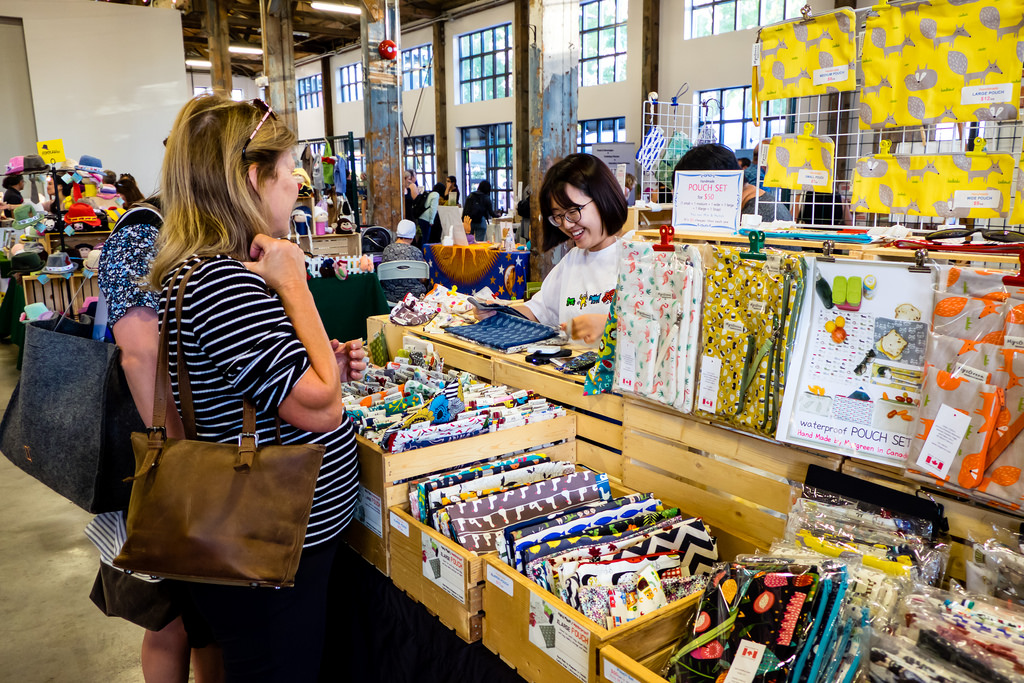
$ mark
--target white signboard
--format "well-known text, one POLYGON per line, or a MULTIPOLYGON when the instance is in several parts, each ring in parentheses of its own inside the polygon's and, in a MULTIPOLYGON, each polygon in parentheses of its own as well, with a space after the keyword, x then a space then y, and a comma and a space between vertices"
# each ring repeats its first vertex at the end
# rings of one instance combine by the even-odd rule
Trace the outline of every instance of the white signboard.
POLYGON ((700 231, 719 232, 736 232, 739 227, 743 178, 743 171, 738 169, 734 171, 679 171, 675 172, 673 199, 673 214, 672 223, 674 227, 700 231))

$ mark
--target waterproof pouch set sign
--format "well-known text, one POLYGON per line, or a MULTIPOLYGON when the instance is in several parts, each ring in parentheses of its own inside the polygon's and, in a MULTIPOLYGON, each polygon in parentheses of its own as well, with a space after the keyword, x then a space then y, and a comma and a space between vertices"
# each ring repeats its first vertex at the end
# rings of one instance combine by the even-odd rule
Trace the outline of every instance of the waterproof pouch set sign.
POLYGON ((754 76, 755 94, 758 101, 764 101, 855 90, 856 86, 855 49, 855 13, 849 9, 842 10, 763 28, 759 33, 759 42, 755 45, 754 76))
POLYGON ((1006 216, 1010 206, 1014 161, 1010 154, 987 154, 983 152, 985 140, 978 138, 975 143, 976 152, 926 155, 889 155, 890 141, 882 140, 880 154, 858 159, 854 174, 852 208, 855 212, 925 216, 944 218, 997 218, 1006 216))
POLYGON ((762 184, 768 187, 772 187, 807 191, 832 192, 835 145, 830 137, 812 136, 814 125, 807 123, 805 127, 805 133, 800 135, 779 135, 773 136, 770 143, 766 174, 762 184))
POLYGON ((875 7, 868 14, 861 63, 863 74, 860 111, 861 127, 875 129, 899 126, 935 124, 947 121, 1000 121, 1017 119, 1022 67, 1022 51, 1018 43, 1024 24, 1024 0, 983 0, 966 3, 962 0, 932 0, 928 2, 913 1, 875 7))
POLYGON ((711 246, 705 259, 705 300, 701 334, 703 346, 695 410, 697 414, 746 430, 772 436, 775 431, 783 389, 786 380, 791 346, 800 309, 805 273, 803 257, 771 249, 767 253, 747 252, 739 248, 711 246))

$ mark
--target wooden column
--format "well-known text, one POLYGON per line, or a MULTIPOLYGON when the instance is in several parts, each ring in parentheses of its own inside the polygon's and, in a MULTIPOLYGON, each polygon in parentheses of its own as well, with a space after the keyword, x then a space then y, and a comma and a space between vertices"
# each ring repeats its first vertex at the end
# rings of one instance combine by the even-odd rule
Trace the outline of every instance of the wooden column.
MULTIPOLYGON (((513 34, 513 82, 515 102, 515 110, 514 151, 513 156, 516 183, 521 182, 524 188, 531 187, 531 157, 530 114, 531 88, 537 83, 535 71, 537 66, 536 55, 538 51, 533 39, 536 34, 529 21, 530 15, 530 0, 514 0, 513 34)), ((531 191, 531 225, 529 233, 534 245, 539 243, 535 235, 536 226, 540 223, 535 219, 539 214, 537 202, 538 191, 531 191)))
POLYGON ((260 0, 264 75, 269 78, 268 99, 278 118, 297 133, 296 89, 294 61, 294 44, 292 16, 292 4, 290 0, 260 0))
MULTIPOLYGON (((660 6, 661 0, 643 0, 642 19, 641 76, 640 95, 645 101, 649 93, 658 91, 659 54, 660 50, 660 6)), ((642 134, 636 137, 641 138, 642 134)))
POLYGON ((387 38, 395 41, 400 34, 397 0, 362 0, 365 8, 360 23, 363 55, 365 128, 364 151, 366 164, 368 208, 366 222, 394 229, 403 216, 401 89, 399 85, 399 60, 383 60, 378 53, 378 44, 387 38))
POLYGON ((322 93, 323 112, 325 137, 330 138, 334 136, 333 102, 333 77, 330 56, 323 56, 320 61, 321 65, 322 93))
POLYGON ((438 22, 433 25, 432 46, 432 75, 434 87, 435 105, 435 145, 437 176, 436 182, 445 182, 447 175, 459 175, 450 168, 448 152, 448 143, 446 63, 446 56, 445 29, 444 22, 438 22))
POLYGON ((232 86, 231 64, 229 48, 228 14, 226 0, 206 0, 206 14, 208 41, 208 50, 211 63, 211 85, 215 94, 229 97, 232 86))
POLYGON ((531 221, 531 280, 540 281, 552 268, 551 254, 541 252, 542 236, 539 205, 537 201, 544 174, 553 163, 576 151, 578 133, 579 5, 577 0, 529 0, 530 24, 536 26, 536 39, 530 50, 529 132, 531 205, 531 216, 537 215, 538 219, 531 221))

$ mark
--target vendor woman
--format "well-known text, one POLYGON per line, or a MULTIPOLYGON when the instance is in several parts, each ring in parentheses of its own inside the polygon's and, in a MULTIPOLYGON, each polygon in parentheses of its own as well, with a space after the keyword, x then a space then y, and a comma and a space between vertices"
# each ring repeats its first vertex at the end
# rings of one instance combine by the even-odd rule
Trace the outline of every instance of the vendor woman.
POLYGON ((549 250, 568 240, 574 245, 554 267, 545 279, 540 290, 527 302, 515 307, 530 319, 552 326, 560 325, 575 339, 595 346, 602 336, 617 281, 619 256, 618 236, 627 218, 627 206, 622 189, 606 164, 591 154, 572 154, 552 166, 545 175, 539 198, 544 230, 544 249, 549 250))

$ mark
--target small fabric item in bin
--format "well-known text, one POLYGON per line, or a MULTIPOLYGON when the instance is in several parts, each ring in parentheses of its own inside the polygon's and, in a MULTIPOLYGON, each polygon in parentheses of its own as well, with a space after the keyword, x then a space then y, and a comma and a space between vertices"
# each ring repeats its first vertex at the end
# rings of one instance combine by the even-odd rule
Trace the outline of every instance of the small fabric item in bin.
POLYGON ((492 316, 473 325, 448 328, 448 332, 454 335, 482 345, 506 351, 513 347, 532 344, 557 336, 560 331, 537 322, 499 312, 492 316))
POLYGON ((426 324, 438 314, 438 307, 422 302, 409 292, 394 308, 390 314, 390 321, 396 324, 406 326, 414 326, 426 324))
POLYGON ((525 455, 510 459, 484 464, 416 483, 415 492, 420 522, 426 522, 430 511, 428 501, 431 492, 443 487, 450 486, 493 474, 550 461, 546 455, 539 453, 525 455))

